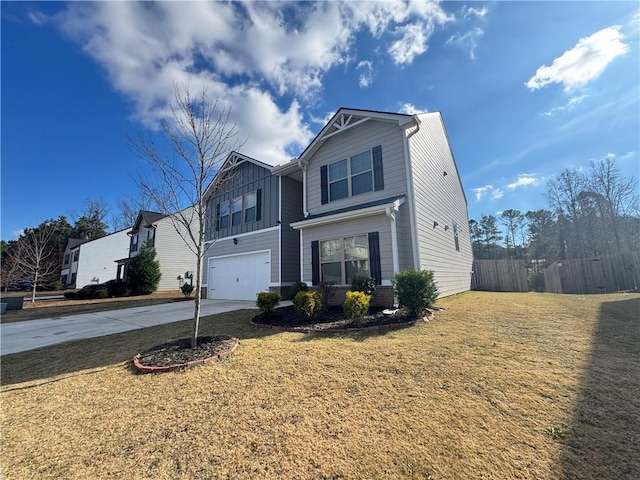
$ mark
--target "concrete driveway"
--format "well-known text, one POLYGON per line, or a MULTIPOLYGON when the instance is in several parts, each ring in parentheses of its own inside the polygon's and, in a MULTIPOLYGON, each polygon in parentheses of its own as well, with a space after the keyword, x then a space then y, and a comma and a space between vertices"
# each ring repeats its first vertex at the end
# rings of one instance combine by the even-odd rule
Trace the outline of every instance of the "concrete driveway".
MULTIPOLYGON (((194 302, 176 302, 151 306, 137 307, 61 317, 10 323, 0 325, 0 354, 3 355, 20 352, 79 339, 97 337, 169 323, 193 318, 194 302)), ((255 309, 255 301, 215 300, 202 300, 202 316, 244 309, 255 309)))

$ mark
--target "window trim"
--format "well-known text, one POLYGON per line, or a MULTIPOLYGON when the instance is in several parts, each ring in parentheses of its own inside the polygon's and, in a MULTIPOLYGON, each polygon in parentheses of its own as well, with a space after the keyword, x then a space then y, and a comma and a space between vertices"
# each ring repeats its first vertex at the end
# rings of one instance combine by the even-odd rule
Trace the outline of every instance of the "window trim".
POLYGON ((365 232, 364 234, 352 235, 335 238, 324 239, 319 241, 318 244, 319 249, 318 253, 319 281, 324 281, 323 276, 323 265, 339 263, 341 271, 341 278, 340 283, 335 284, 341 286, 349 285, 350 281, 347 277, 347 262, 364 261, 367 263, 368 275, 371 276, 372 265, 371 264, 371 249, 369 235, 365 232), (349 239, 356 239, 361 237, 364 238, 366 245, 366 256, 362 258, 346 259, 346 253, 345 242, 349 239), (339 242, 339 260, 322 260, 322 254, 323 250, 322 245, 326 242, 335 242, 339 242))
POLYGON ((384 190, 384 177, 382 159, 382 145, 377 145, 358 153, 324 165, 320 167, 321 185, 321 204, 326 204, 333 201, 336 201, 376 191, 384 190), (352 163, 356 157, 361 156, 368 153, 369 169, 353 174, 352 163), (366 175, 370 178, 370 188, 354 194, 353 182, 356 178, 366 175), (330 178, 330 168, 342 162, 346 162, 346 176, 335 179, 330 178), (340 196, 337 198, 332 198, 331 191, 331 187, 336 184, 346 180, 346 196, 340 196))
POLYGON ((230 218, 231 222, 230 226, 234 227, 242 225, 243 221, 243 196, 242 195, 235 197, 231 200, 230 207, 230 218), (236 214, 239 214, 239 219, 236 224, 236 214), (236 206, 240 207, 236 210, 233 210, 236 206))

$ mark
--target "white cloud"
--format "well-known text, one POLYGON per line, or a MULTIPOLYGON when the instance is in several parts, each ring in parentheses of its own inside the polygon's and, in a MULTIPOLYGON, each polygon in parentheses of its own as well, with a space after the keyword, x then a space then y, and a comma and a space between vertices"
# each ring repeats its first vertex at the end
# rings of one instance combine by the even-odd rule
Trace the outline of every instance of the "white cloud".
POLYGON ((491 185, 485 185, 485 186, 472 189, 472 190, 475 195, 477 202, 484 198, 488 197, 494 200, 502 198, 504 194, 504 191, 491 185))
POLYGON ((391 56, 395 64, 399 65, 412 63, 415 57, 423 53, 427 50, 427 43, 428 39, 433 32, 432 28, 426 28, 422 25, 414 24, 410 24, 399 28, 396 31, 401 35, 400 39, 396 41, 388 48, 388 52, 391 56))
POLYGON ((429 112, 427 111, 429 110, 419 108, 410 103, 404 103, 400 104, 399 112, 402 113, 412 115, 429 112))
POLYGON ((453 35, 446 41, 446 45, 452 45, 468 51, 471 59, 475 59, 475 51, 477 47, 479 38, 484 34, 484 30, 479 27, 475 27, 475 28, 464 33, 457 33, 453 35))
MULTIPOLYGON (((411 0, 380 2, 245 2, 71 2, 59 13, 50 17, 36 11, 29 16, 37 25, 53 22, 82 47, 104 70, 112 87, 131 102, 134 119, 152 127, 169 113, 168 104, 174 93, 174 85, 206 86, 210 95, 220 99, 221 107, 233 107, 232 119, 248 139, 244 152, 264 161, 275 163, 288 160, 291 151, 306 144, 313 137, 299 105, 304 102, 313 102, 323 86, 323 75, 336 66, 348 66, 354 57, 353 46, 357 33, 365 29, 381 39, 397 64, 406 65, 427 50, 427 42, 436 27, 453 20, 436 1, 411 0)), ((371 83, 373 76, 372 63, 358 63, 361 69, 360 84, 364 87, 371 83)))
POLYGON ((18 239, 24 234, 25 230, 26 229, 19 229, 21 230, 16 230, 11 232, 11 238, 16 240, 18 239))
POLYGON ((573 110, 576 106, 590 96, 586 94, 581 95, 573 97, 569 99, 567 103, 563 106, 556 107, 544 113, 545 115, 550 116, 562 111, 568 111, 573 110))
POLYGON ((524 186, 533 185, 539 185, 541 179, 532 174, 525 174, 527 173, 518 175, 518 179, 514 182, 510 183, 506 185, 508 189, 513 190, 524 186))
POLYGON ((465 18, 475 17, 480 18, 485 18, 485 17, 488 13, 488 9, 485 5, 481 9, 470 7, 463 9, 463 14, 465 18))
POLYGON ((571 49, 566 51, 559 57, 555 58, 551 65, 538 68, 536 74, 526 82, 526 86, 532 91, 554 83, 562 84, 567 93, 599 77, 608 65, 617 57, 626 53, 629 49, 628 45, 622 42, 621 26, 612 26, 599 31, 588 37, 583 38, 571 49))
POLYGON ((366 88, 371 84, 373 77, 373 69, 371 61, 360 61, 355 69, 364 69, 364 72, 360 74, 359 81, 359 86, 362 88, 366 88))

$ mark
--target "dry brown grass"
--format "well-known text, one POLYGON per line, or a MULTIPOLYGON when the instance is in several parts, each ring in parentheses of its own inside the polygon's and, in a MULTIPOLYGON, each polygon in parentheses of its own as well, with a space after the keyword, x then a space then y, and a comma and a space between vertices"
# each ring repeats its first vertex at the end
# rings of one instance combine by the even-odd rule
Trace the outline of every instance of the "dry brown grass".
MULTIPOLYGON (((153 293, 149 295, 117 298, 76 300, 66 299, 55 299, 37 300, 33 303, 25 298, 23 309, 7 311, 0 318, 0 323, 7 323, 79 314, 142 306, 156 305, 169 302, 176 298, 183 298, 183 294, 179 291, 153 293)), ((17 292, 11 292, 6 296, 24 296, 15 294, 17 292)), ((62 292, 51 292, 57 294, 62 292)))
POLYGON ((228 361, 161 375, 133 375, 127 360, 142 347, 188 333, 190 321, 2 357, 2 467, 8 478, 160 478, 261 478, 435 478, 537 478, 640 478, 640 399, 640 294, 585 296, 470 292, 440 301, 448 310, 438 312, 434 321, 386 334, 316 334, 280 333, 248 327, 249 311, 206 318, 202 334, 227 333, 241 338, 242 344, 228 361), (85 366, 75 357, 87 354, 90 363, 85 366))

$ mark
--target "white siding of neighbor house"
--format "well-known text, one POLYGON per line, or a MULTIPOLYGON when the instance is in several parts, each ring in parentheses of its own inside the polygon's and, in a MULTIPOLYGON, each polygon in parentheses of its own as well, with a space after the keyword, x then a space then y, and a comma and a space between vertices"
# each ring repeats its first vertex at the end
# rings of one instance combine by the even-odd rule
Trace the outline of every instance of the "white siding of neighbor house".
MULTIPOLYGON (((170 291, 179 289, 179 283, 177 279, 178 275, 184 275, 188 271, 196 272, 196 256, 188 246, 180 235, 176 231, 169 216, 155 222, 156 228, 154 245, 156 252, 156 257, 159 262, 162 275, 157 291, 170 291)), ((138 251, 146 239, 146 228, 140 227, 140 241, 138 251)))
POLYGON ((279 281, 280 250, 278 241, 279 237, 279 228, 273 228, 271 229, 242 234, 235 237, 226 237, 222 239, 218 239, 215 243, 209 245, 205 253, 203 265, 203 285, 208 285, 208 263, 210 258, 215 257, 226 256, 259 251, 269 250, 271 257, 271 264, 270 281, 275 286, 279 281), (236 245, 233 241, 233 238, 237 238, 238 242, 236 245))
POLYGON ((83 244, 79 246, 80 251, 77 267, 77 271, 76 286, 80 288, 86 285, 94 283, 102 283, 116 278, 117 268, 116 260, 128 257, 129 253, 129 237, 127 234, 129 228, 83 244))
POLYGON ((349 207, 377 200, 406 194, 406 174, 404 154, 403 131, 397 124, 374 120, 369 120, 344 132, 329 138, 324 143, 309 161, 307 176, 307 208, 310 214, 314 215, 349 207), (384 190, 368 192, 351 197, 329 202, 325 205, 321 205, 321 190, 320 167, 342 160, 371 149, 378 145, 382 146, 384 184, 384 190))
POLYGON ((303 240, 303 281, 312 286, 312 269, 311 242, 316 240, 321 241, 366 234, 373 232, 379 232, 382 283, 386 285, 393 275, 393 267, 391 237, 391 227, 390 220, 385 213, 337 222, 326 225, 305 228, 302 232, 303 240))
POLYGON ((433 270, 441 297, 469 290, 473 259, 469 231, 467 207, 462 187, 440 113, 427 113, 419 115, 421 122, 419 131, 408 139, 410 153, 415 204, 416 227, 418 232, 419 268, 433 270), (453 221, 457 222, 459 232, 458 237, 460 251, 456 251, 454 242, 453 221), (435 228, 434 221, 438 224, 435 228))

